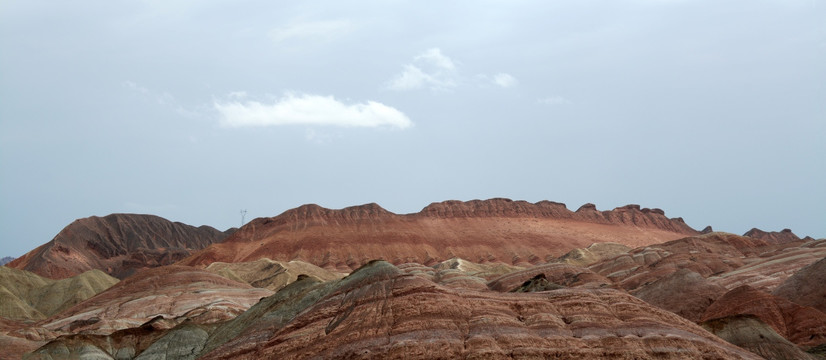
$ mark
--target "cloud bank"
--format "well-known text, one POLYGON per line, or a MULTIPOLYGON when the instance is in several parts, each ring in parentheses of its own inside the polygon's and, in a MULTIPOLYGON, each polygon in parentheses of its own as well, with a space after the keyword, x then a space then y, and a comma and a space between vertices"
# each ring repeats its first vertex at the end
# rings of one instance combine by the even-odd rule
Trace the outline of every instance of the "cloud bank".
POLYGON ((413 126, 412 121, 402 112, 394 108, 378 102, 370 101, 362 103, 346 104, 336 99, 332 96, 325 96, 306 94, 287 93, 282 97, 269 104, 256 101, 242 101, 236 97, 223 101, 215 101, 213 105, 220 115, 221 125, 229 127, 272 126, 293 125, 315 125, 347 127, 389 127, 403 129, 413 126))

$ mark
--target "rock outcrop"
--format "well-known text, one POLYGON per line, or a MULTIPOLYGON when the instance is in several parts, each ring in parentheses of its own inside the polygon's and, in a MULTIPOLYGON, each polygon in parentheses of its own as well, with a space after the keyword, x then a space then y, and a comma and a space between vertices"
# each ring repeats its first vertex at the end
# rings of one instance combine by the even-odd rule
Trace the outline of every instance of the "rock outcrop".
POLYGON ((225 238, 226 234, 208 226, 195 227, 167 220, 153 215, 121 214, 114 214, 103 217, 91 217, 77 220, 66 227, 49 242, 11 262, 7 266, 36 273, 42 276, 54 279, 61 279, 76 275, 92 269, 99 269, 114 277, 122 279, 141 269, 171 264, 190 255, 193 251, 202 249, 225 238))
POLYGON ((562 204, 545 201, 536 203, 503 199, 492 199, 484 201, 449 201, 431 204, 416 214, 396 215, 375 204, 370 204, 337 210, 326 209, 316 205, 305 205, 272 218, 258 218, 245 225, 222 243, 213 245, 182 261, 184 265, 205 266, 213 262, 246 262, 264 258, 282 261, 301 260, 333 271, 348 272, 373 259, 383 259, 395 264, 414 262, 430 266, 452 258, 461 258, 477 263, 502 263, 515 266, 528 266, 544 263, 573 249, 603 242, 615 242, 630 246, 640 246, 698 234, 679 218, 669 219, 659 210, 644 209, 631 205, 608 211, 599 211, 590 207, 572 213, 562 204))
POLYGON ((486 264, 481 264, 475 263, 459 258, 451 258, 433 266, 436 271, 442 272, 450 270, 454 270, 468 276, 472 276, 488 280, 523 269, 523 268, 505 264, 498 263, 486 264))
POLYGON ((572 250, 554 261, 555 262, 561 262, 579 266, 587 266, 603 260, 610 259, 629 252, 631 248, 625 245, 613 243, 595 243, 585 248, 580 248, 572 250))
POLYGON ((217 274, 229 279, 246 283, 254 287, 276 291, 297 280, 299 276, 309 276, 324 281, 339 279, 345 276, 346 274, 332 272, 308 263, 299 261, 281 262, 264 258, 252 262, 236 263, 225 263, 217 262, 209 265, 206 270, 217 274))
POLYGON ((540 275, 542 279, 549 283, 564 287, 604 288, 613 285, 611 281, 605 277, 585 268, 563 263, 551 263, 549 264, 541 265, 518 271, 507 274, 493 280, 488 283, 489 288, 495 291, 504 292, 513 291, 518 288, 527 285, 526 283, 540 275))

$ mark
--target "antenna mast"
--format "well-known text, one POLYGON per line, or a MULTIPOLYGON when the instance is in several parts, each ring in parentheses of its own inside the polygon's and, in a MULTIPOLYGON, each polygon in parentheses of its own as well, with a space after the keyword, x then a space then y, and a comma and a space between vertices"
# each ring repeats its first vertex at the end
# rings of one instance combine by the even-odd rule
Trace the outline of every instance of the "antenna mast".
POLYGON ((247 213, 247 211, 246 209, 242 209, 240 212, 241 216, 241 226, 243 226, 246 213, 247 213))

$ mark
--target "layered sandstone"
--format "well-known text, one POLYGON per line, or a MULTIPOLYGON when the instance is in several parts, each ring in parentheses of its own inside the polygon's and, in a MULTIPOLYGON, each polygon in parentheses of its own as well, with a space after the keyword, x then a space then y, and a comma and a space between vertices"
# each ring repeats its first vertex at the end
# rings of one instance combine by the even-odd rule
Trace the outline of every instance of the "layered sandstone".
POLYGON ((631 294, 657 307, 670 311, 694 322, 700 322, 707 308, 716 300, 727 292, 727 288, 710 282, 699 274, 687 269, 680 269, 673 273, 632 291, 631 294))
POLYGON ((609 279, 586 268, 576 266, 562 263, 551 263, 549 264, 541 265, 518 271, 507 274, 493 280, 488 283, 489 288, 495 291, 506 292, 513 291, 527 282, 541 275, 541 279, 545 279, 549 283, 563 287, 605 288, 613 284, 609 279))
POLYGON ((799 305, 787 300, 744 285, 730 291, 719 298, 711 305, 707 309, 702 318, 705 321, 739 315, 750 315, 756 317, 773 328, 777 333, 795 344, 803 346, 815 346, 826 342, 826 314, 814 308, 799 305))
POLYGON ((815 360, 818 359, 805 352, 775 332, 773 328, 765 323, 760 318, 750 315, 737 315, 728 317, 714 319, 702 323, 703 327, 726 341, 759 355, 766 359, 787 360, 815 360))
POLYGON ((21 322, 15 321, 0 317, 0 360, 20 360, 24 354, 34 350, 45 344, 46 341, 34 339, 29 339, 23 336, 8 334, 26 326, 26 324, 21 322))
POLYGON ((744 266, 746 258, 757 256, 771 246, 765 241, 723 233, 711 233, 683 238, 663 243, 634 249, 625 254, 593 264, 588 268, 609 278, 623 289, 632 290, 666 277, 681 269, 686 269, 705 277, 725 273, 744 266))
POLYGON ((308 263, 297 261, 282 262, 265 258, 250 262, 230 263, 214 262, 205 269, 229 279, 246 283, 254 287, 276 291, 297 280, 299 276, 309 276, 324 281, 339 279, 347 274, 332 272, 308 263))
POLYGON ((631 248, 625 245, 613 243, 595 243, 585 248, 577 248, 554 260, 554 262, 561 262, 579 266, 588 266, 603 260, 610 259, 629 252, 631 248))
POLYGON ((195 227, 150 215, 126 214, 113 214, 103 217, 91 217, 76 220, 58 233, 53 240, 11 262, 7 266, 32 272, 48 278, 60 279, 76 275, 92 269, 99 269, 114 277, 122 279, 142 269, 171 264, 189 255, 195 251, 222 240, 228 235, 208 226, 195 227))
POLYGON ((261 299, 273 294, 271 290, 254 288, 246 284, 230 280, 204 270, 180 266, 164 266, 142 271, 107 290, 50 318, 33 325, 19 325, 7 335, 21 339, 33 339, 49 342, 22 358, 27 359, 47 360, 71 358, 125 358, 129 359, 178 358, 183 354, 191 354, 194 350, 184 345, 190 335, 195 337, 212 332, 219 324, 235 318, 261 299))
POLYGON ((247 224, 222 243, 213 245, 184 260, 181 264, 205 266, 213 262, 246 262, 266 258, 282 261, 301 260, 333 271, 348 272, 373 259, 383 259, 395 264, 414 262, 430 266, 452 258, 461 258, 477 263, 501 263, 517 266, 529 266, 546 262, 574 248, 584 248, 594 243, 615 242, 630 246, 648 245, 698 233, 678 218, 668 219, 661 210, 630 205, 609 211, 597 211, 593 205, 587 205, 574 212, 569 210, 562 204, 545 201, 536 203, 503 199, 493 199, 482 201, 432 203, 417 214, 396 215, 375 204, 370 204, 337 210, 326 209, 316 205, 305 205, 271 218, 258 218, 247 224))
POLYGON ((204 270, 181 266, 166 266, 145 270, 120 282, 111 288, 52 317, 43 321, 39 325, 46 329, 60 333, 79 333, 106 335, 121 330, 138 327, 154 319, 171 320, 170 327, 183 320, 195 321, 201 323, 212 323, 233 318, 247 309, 263 297, 271 295, 272 291, 265 289, 254 288, 246 284, 230 280, 204 270))
POLYGON ((450 358, 547 358, 558 357, 600 359, 683 359, 690 358, 757 359, 755 355, 727 343, 677 315, 658 309, 620 291, 608 289, 563 289, 546 292, 516 294, 446 288, 420 276, 406 273, 386 262, 373 262, 338 282, 321 284, 298 281, 249 310, 256 315, 245 317, 242 323, 235 322, 232 331, 217 330, 222 336, 213 336, 204 348, 203 359, 318 358, 409 359, 450 358))
POLYGON ((749 256, 744 265, 734 270, 711 277, 709 280, 730 289, 746 285, 771 293, 775 288, 801 269, 826 257, 826 242, 812 242, 803 244, 795 243, 788 243, 772 246, 757 256, 749 256), (796 244, 800 246, 790 246, 796 244))

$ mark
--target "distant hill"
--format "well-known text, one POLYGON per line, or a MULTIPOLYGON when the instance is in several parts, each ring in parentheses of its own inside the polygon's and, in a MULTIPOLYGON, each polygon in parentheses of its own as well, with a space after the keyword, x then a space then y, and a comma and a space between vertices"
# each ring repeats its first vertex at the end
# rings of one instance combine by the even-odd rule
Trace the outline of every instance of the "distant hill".
POLYGON ((116 284, 118 280, 98 270, 92 270, 76 276, 60 280, 52 280, 27 271, 6 267, 0 267, 0 318, 16 320, 39 320, 53 315, 95 295, 116 284))
POLYGON ((2 266, 10 262, 16 258, 12 257, 2 257, 4 258, 0 258, 0 266, 2 266))
POLYGON ((575 211, 568 210, 565 204, 548 201, 534 203, 499 198, 487 200, 448 201, 431 204, 418 213, 400 215, 387 211, 375 203, 335 210, 311 204, 289 210, 275 217, 255 219, 236 231, 224 241, 198 252, 180 263, 185 265, 206 266, 213 262, 248 262, 266 258, 278 261, 301 260, 332 271, 349 272, 374 259, 383 259, 393 264, 415 262, 429 266, 456 257, 479 263, 501 263, 518 266, 529 266, 544 263, 575 248, 584 248, 594 243, 612 242, 632 247, 647 245, 699 234, 679 218, 667 218, 662 210, 642 208, 638 205, 628 205, 608 211, 600 211, 592 204, 585 204, 575 211))
POLYGON ((177 222, 172 222, 157 216, 132 214, 113 214, 103 217, 90 217, 76 220, 58 233, 53 240, 11 262, 7 266, 36 273, 42 276, 54 279, 61 279, 76 275, 92 269, 98 269, 121 280, 139 270, 171 264, 190 255, 194 251, 202 249, 209 245, 223 240, 228 234, 208 226, 195 227, 177 222))

